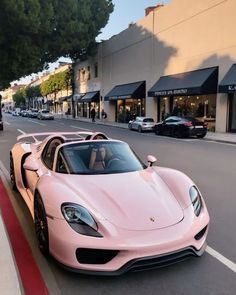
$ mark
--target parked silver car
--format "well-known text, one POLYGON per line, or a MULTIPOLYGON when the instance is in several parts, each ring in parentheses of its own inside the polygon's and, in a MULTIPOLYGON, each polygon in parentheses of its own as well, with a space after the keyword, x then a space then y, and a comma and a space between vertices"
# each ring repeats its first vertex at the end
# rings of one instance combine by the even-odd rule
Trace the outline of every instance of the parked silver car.
POLYGON ((37 117, 39 118, 37 119, 44 120, 54 120, 54 115, 47 110, 40 110, 38 113, 37 117))
POLYGON ((149 117, 142 117, 138 116, 133 120, 128 122, 128 128, 131 130, 136 130, 140 132, 147 131, 154 131, 154 127, 155 123, 153 118, 149 117))

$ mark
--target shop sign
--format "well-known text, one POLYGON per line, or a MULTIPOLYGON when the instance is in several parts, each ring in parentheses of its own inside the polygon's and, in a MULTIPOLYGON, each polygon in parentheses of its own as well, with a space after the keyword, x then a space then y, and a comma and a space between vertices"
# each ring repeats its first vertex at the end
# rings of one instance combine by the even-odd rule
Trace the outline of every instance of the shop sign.
POLYGON ((228 89, 229 91, 233 91, 236 92, 236 85, 228 85, 228 89))
POLYGON ((169 90, 161 91, 157 91, 155 92, 155 96, 165 96, 176 95, 180 95, 187 94, 188 90, 189 89, 177 89, 173 90, 169 90))

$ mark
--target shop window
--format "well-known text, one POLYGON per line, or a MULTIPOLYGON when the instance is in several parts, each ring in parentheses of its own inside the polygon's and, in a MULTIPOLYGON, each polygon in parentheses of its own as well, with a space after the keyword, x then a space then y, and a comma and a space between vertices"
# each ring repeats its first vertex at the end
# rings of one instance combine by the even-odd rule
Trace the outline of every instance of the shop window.
POLYGON ((98 76, 98 65, 97 61, 94 65, 94 77, 97 78, 98 76))
POLYGON ((79 69, 79 80, 80 82, 84 82, 85 80, 85 76, 86 72, 84 68, 80 68, 82 69, 79 69))
POLYGON ((90 66, 88 66, 87 69, 87 75, 86 76, 87 80, 90 80, 91 77, 90 72, 90 66))

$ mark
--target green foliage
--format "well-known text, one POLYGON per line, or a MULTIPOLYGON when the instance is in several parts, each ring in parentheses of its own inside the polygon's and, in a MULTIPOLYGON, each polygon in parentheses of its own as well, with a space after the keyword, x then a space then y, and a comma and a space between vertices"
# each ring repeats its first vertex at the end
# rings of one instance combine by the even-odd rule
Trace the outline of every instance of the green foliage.
POLYGON ((39 97, 41 96, 40 87, 41 86, 26 86, 28 87, 24 88, 25 97, 29 100, 33 99, 31 98, 39 97))
POLYGON ((59 91, 69 89, 71 86, 71 81, 70 70, 65 70, 67 71, 60 72, 50 76, 49 79, 41 83, 40 87, 40 91, 43 97, 44 96, 53 93, 56 95, 59 91))
POLYGON ((24 106, 26 103, 26 95, 25 88, 21 88, 23 89, 19 89, 13 96, 13 100, 15 103, 15 107, 17 107, 24 106))
POLYGON ((0 70, 0 90, 4 88, 13 80, 19 79, 21 77, 47 68, 48 63, 56 61, 60 56, 70 57, 74 59, 80 58, 89 53, 94 46, 96 37, 107 22, 110 14, 113 10, 113 5, 111 0, 16 0, 1 0, 0 3, 0 70))
POLYGON ((40 87, 38 86, 28 86, 23 88, 22 88, 17 91, 13 96, 13 101, 15 102, 15 106, 18 107, 25 105, 23 106, 25 106, 27 102, 29 104, 32 99, 36 97, 40 97, 41 96, 40 87))

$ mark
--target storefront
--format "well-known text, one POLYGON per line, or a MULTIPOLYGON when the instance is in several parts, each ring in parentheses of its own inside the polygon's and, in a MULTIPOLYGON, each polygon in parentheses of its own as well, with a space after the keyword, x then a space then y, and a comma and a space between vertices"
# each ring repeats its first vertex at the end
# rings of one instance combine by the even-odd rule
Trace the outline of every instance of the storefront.
POLYGON ((57 112, 63 114, 63 113, 67 113, 69 108, 70 108, 69 106, 69 102, 70 102, 72 97, 70 96, 72 95, 68 96, 59 97, 58 100, 57 112))
POLYGON ((92 92, 88 92, 86 93, 78 100, 77 105, 77 115, 78 117, 82 117, 89 118, 90 116, 91 109, 93 108, 95 109, 96 117, 99 117, 100 111, 100 91, 94 91, 92 92))
POLYGON ((111 103, 115 104, 115 121, 122 123, 128 123, 129 121, 137 116, 145 116, 145 81, 133 82, 135 83, 124 84, 115 86, 105 97, 105 101, 109 101, 111 103))
POLYGON ((227 131, 232 132, 236 132, 236 64, 233 64, 219 85, 219 92, 228 95, 228 114, 227 131))
POLYGON ((218 77, 218 67, 212 67, 173 75, 163 76, 158 80, 148 92, 148 97, 157 97, 157 117, 158 121, 162 120, 170 115, 185 116, 189 116, 197 118, 202 121, 208 122, 209 129, 214 132, 215 128, 216 104, 218 77))

